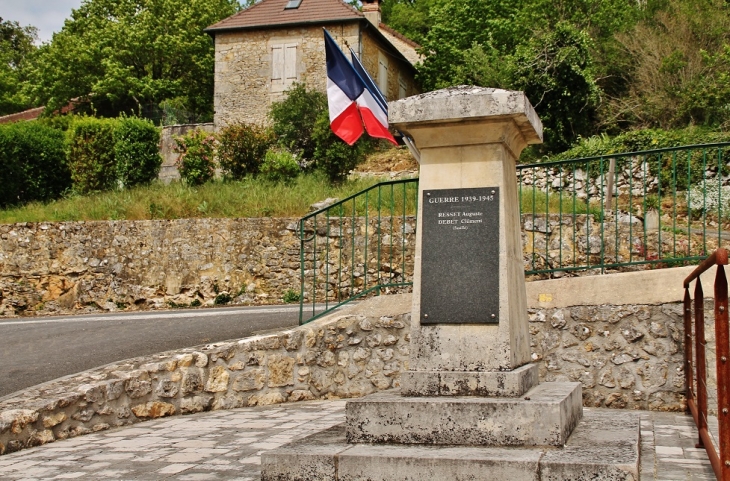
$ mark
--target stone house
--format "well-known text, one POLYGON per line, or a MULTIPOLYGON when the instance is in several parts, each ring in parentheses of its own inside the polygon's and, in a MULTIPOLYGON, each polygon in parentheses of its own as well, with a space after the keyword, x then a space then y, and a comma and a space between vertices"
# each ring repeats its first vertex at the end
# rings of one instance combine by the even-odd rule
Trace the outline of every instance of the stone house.
POLYGON ((263 0, 209 27, 206 31, 215 39, 215 77, 214 100, 216 129, 237 122, 266 123, 270 104, 282 98, 289 87, 295 82, 304 83, 311 88, 326 92, 326 72, 323 27, 327 29, 349 57, 349 47, 355 51, 388 100, 392 100, 420 93, 414 80, 415 64, 419 59, 416 49, 419 45, 380 22, 380 0, 364 0, 362 12, 339 0, 263 0))

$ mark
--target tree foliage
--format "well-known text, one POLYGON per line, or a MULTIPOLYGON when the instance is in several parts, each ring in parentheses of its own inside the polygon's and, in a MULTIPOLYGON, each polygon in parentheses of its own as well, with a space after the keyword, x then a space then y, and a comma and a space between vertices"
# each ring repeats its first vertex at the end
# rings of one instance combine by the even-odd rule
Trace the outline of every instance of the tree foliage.
POLYGON ((236 0, 85 0, 66 22, 62 30, 54 35, 51 43, 41 46, 29 74, 29 90, 34 102, 47 105, 51 110, 59 109, 75 98, 89 100, 98 114, 114 116, 121 112, 154 116, 163 100, 174 100, 192 114, 192 120, 206 120, 212 118, 213 69, 214 61, 212 40, 203 30, 212 24, 234 13, 238 7, 236 0))
POLYGON ((304 163, 308 163, 313 159, 316 146, 313 133, 317 119, 323 111, 327 111, 327 97, 321 92, 307 89, 303 83, 296 83, 288 91, 286 97, 282 100, 273 104, 270 109, 269 116, 272 122, 272 128, 279 144, 301 158, 304 163))
POLYGON ((402 31, 421 33, 423 62, 418 66, 419 78, 426 91, 464 83, 525 91, 543 120, 546 141, 540 153, 556 152, 584 137, 603 131, 617 133, 625 129, 651 127, 680 128, 690 125, 729 126, 730 100, 730 8, 724 0, 569 0, 558 2, 545 0, 387 0, 389 17, 402 31), (424 11, 426 20, 416 15, 417 11, 424 11), (398 16, 407 10, 413 19, 410 23, 408 15, 398 16))
POLYGON ((0 16, 0 116, 21 111, 31 106, 30 100, 23 91, 22 86, 25 79, 24 68, 29 58, 36 49, 34 43, 37 39, 37 29, 31 26, 21 27, 16 21, 3 20, 0 16))
POLYGON ((730 126, 728 119, 730 112, 730 6, 723 0, 669 0, 651 16, 638 23, 629 32, 616 36, 624 56, 632 60, 622 73, 628 86, 628 92, 610 97, 606 103, 603 121, 606 128, 646 127, 679 128, 689 125, 730 126))

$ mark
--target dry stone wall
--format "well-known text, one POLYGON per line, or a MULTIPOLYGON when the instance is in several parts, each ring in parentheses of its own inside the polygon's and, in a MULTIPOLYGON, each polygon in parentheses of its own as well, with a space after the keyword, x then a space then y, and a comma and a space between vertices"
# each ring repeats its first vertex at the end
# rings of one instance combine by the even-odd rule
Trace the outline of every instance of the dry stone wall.
POLYGON ((170 221, 165 220, 51 223, 0 225, 0 316, 73 313, 164 308, 172 306, 213 305, 218 296, 229 296, 236 304, 262 304, 279 302, 288 290, 299 292, 299 242, 295 232, 297 219, 187 219, 170 221))
MULTIPOLYGON (((242 305, 281 303, 287 293, 300 293, 300 247, 298 218, 256 219, 198 219, 96 222, 28 223, 0 225, 0 317, 142 310, 215 304, 216 299, 242 305)), ((378 282, 396 284, 412 282, 415 239, 415 217, 371 219, 326 219, 304 225, 305 251, 305 301, 340 300, 361 292, 378 282)), ((601 261, 601 226, 593 219, 580 215, 560 221, 555 216, 525 214, 522 222, 525 269, 558 267, 574 260, 580 265, 601 261)), ((651 243, 653 233, 647 236, 649 248, 641 248, 632 240, 639 228, 628 223, 606 219, 604 261, 635 261, 659 249, 659 241, 651 243)), ((671 249, 667 236, 663 236, 662 249, 671 249)), ((713 249, 715 240, 709 240, 708 248, 713 249)), ((388 291, 400 293, 400 287, 388 291)))
POLYGON ((359 397, 381 390, 399 387, 400 373, 408 368, 410 311, 410 296, 376 298, 364 312, 332 316, 292 330, 235 341, 218 343, 124 361, 32 388, 0 400, 0 454, 80 435, 160 417, 204 411, 317 399, 359 397))
MULTIPOLYGON (((287 294, 299 293, 301 288, 301 266, 298 218, 255 219, 199 219, 134 221, 44 223, 25 223, 0 226, 0 317, 144 310, 175 307, 208 306, 224 302, 239 305, 279 304, 287 294)), ((341 226, 316 225, 305 231, 305 300, 324 300, 325 293, 332 299, 361 291, 366 282, 372 285, 374 281, 411 282, 412 273, 415 219, 411 218, 404 222, 394 222, 391 230, 390 219, 368 221, 368 241, 365 241, 365 220, 356 219, 354 233, 364 236, 353 239, 352 221, 346 219, 341 226), (335 275, 335 265, 344 267, 343 275, 335 275), (382 261, 379 265, 375 260, 379 251, 382 261)))

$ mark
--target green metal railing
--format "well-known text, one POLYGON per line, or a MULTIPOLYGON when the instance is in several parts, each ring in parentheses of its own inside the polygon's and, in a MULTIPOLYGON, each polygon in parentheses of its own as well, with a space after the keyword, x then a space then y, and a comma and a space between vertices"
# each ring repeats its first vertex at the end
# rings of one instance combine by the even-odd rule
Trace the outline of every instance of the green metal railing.
POLYGON ((399 292, 412 284, 418 185, 418 179, 404 179, 379 183, 359 193, 303 217, 299 223, 301 276, 300 315, 300 324, 313 320, 349 301, 369 295, 378 295, 382 292, 399 292))
MULTIPOLYGON (((525 271, 528 276, 553 277, 574 271, 595 270, 599 272, 667 267, 697 263, 723 244, 730 243, 730 186, 723 186, 720 178, 730 176, 730 142, 677 147, 517 166, 525 271)), ((412 285, 418 187, 418 178, 381 183, 303 218, 299 222, 301 270, 300 323, 309 322, 351 300, 384 292, 403 292, 412 285)))
POLYGON ((684 265, 698 262, 730 238, 730 187, 723 187, 720 179, 729 174, 730 142, 669 148, 517 166, 527 274, 549 276, 555 273, 589 269, 616 270, 684 265))

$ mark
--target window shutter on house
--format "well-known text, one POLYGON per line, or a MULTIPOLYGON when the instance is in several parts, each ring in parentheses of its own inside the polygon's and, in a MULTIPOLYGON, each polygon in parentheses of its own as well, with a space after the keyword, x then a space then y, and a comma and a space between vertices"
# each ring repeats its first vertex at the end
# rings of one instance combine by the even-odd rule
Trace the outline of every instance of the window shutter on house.
POLYGON ((399 99, 405 98, 407 95, 407 87, 405 79, 400 75, 399 76, 399 99))
POLYGON ((272 74, 271 81, 272 87, 276 90, 280 90, 290 85, 297 80, 297 43, 272 45, 272 74))
POLYGON ((277 86, 283 84, 284 76, 284 45, 276 45, 272 47, 272 84, 277 86))
POLYGON ((297 71, 296 67, 297 51, 297 44, 285 44, 284 61, 284 84, 289 85, 297 80, 297 71))
POLYGON ((378 80, 378 87, 383 95, 387 100, 388 96, 388 59, 380 53, 379 57, 378 80))

